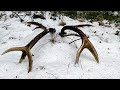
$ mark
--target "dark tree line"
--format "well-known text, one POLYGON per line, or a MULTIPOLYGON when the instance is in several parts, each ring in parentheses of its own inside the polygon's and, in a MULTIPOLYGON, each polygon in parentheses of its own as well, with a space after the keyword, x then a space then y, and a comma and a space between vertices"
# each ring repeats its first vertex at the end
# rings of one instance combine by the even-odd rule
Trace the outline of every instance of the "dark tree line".
MULTIPOLYGON (((85 19, 93 21, 100 21, 104 20, 104 19, 109 21, 112 22, 120 23, 120 11, 50 11, 51 16, 51 20, 52 19, 56 20, 55 19, 54 17, 62 15, 64 15, 74 19, 85 19)), ((26 16, 31 16, 31 18, 40 18, 45 19, 45 15, 46 11, 10 11, 12 12, 10 16, 9 17, 11 18, 15 17, 18 18, 23 17, 23 18, 26 16), (20 13, 24 13, 24 17, 23 16, 19 16, 20 13)), ((7 17, 5 12, 7 11, 0 11, 0 19, 8 17, 8 16, 7 17)))

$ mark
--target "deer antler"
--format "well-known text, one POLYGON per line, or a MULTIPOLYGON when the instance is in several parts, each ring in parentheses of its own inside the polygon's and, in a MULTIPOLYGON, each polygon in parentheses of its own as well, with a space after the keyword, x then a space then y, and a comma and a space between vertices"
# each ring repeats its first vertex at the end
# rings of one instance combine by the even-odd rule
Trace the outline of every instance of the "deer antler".
POLYGON ((48 33, 51 32, 49 33, 54 33, 57 31, 53 28, 49 28, 48 30, 46 29, 35 37, 35 38, 32 39, 31 42, 29 42, 26 46, 22 47, 14 47, 9 49, 2 53, 2 55, 9 52, 14 51, 22 51, 22 55, 20 60, 19 62, 20 64, 23 60, 24 58, 25 60, 26 54, 28 56, 29 64, 28 74, 32 69, 32 62, 33 64, 32 55, 30 49, 44 36, 48 33))
MULTIPOLYGON (((82 44, 78 50, 76 55, 76 59, 75 64, 79 62, 79 58, 81 54, 82 51, 86 48, 91 52, 95 59, 98 64, 99 62, 99 60, 97 52, 92 44, 84 33, 79 29, 75 26, 65 26, 61 29, 61 33, 58 34, 62 37, 64 37, 66 33, 65 30, 70 29, 68 30, 72 30, 79 34, 82 40, 82 44)), ((76 35, 72 34, 75 36, 78 36, 76 35)), ((69 34, 68 36, 70 36, 69 34)))

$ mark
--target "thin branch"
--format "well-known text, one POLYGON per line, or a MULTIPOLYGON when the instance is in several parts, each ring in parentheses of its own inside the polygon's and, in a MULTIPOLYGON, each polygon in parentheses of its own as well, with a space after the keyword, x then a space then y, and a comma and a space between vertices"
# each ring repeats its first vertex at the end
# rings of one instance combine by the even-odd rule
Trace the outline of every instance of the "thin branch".
POLYGON ((82 38, 74 40, 73 41, 68 44, 70 44, 76 41, 81 39, 82 38))
POLYGON ((16 13, 17 12, 11 11, 18 16, 21 22, 25 21, 16 13))
POLYGON ((54 77, 56 78, 54 79, 58 79, 58 77, 51 73, 47 72, 45 73, 52 75, 54 77))

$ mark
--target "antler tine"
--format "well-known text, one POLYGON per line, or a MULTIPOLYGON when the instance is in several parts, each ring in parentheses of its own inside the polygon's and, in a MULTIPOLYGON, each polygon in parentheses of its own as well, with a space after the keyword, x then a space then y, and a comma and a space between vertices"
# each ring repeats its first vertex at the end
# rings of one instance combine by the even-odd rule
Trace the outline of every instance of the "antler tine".
POLYGON ((32 55, 30 50, 29 47, 26 53, 28 57, 29 62, 29 66, 28 73, 32 71, 32 63, 33 65, 32 55))
MULTIPOLYGON (((98 64, 99 62, 99 60, 97 52, 92 44, 87 37, 81 30, 74 26, 65 26, 61 29, 61 33, 58 34, 63 37, 64 37, 65 34, 67 36, 65 32, 65 30, 70 29, 68 30, 72 30, 78 33, 80 36, 82 40, 82 44, 78 50, 76 56, 76 62, 74 63, 78 63, 79 62, 79 58, 81 53, 84 49, 85 48, 87 48, 92 54, 97 62, 98 64)), ((68 36, 70 36, 69 34, 68 36)))
POLYGON ((31 31, 35 31, 33 30, 37 29, 41 27, 36 27, 31 31))
POLYGON ((27 47, 14 47, 12 48, 11 48, 3 52, 2 55, 9 52, 14 51, 22 51, 22 55, 20 61, 19 62, 20 64, 23 60, 24 58, 25 60, 26 54, 28 56, 29 64, 29 68, 28 73, 31 71, 32 67, 32 56, 30 52, 30 49, 27 47))
POLYGON ((19 63, 23 63, 21 62, 25 59, 26 55, 26 52, 24 51, 22 51, 22 53, 19 63))
POLYGON ((86 48, 91 52, 95 59, 98 64, 99 62, 99 60, 97 52, 92 44, 88 39, 86 36, 83 40, 82 38, 82 44, 78 50, 76 56, 76 60, 75 64, 79 62, 79 58, 81 54, 82 51, 86 48))
POLYGON ((68 26, 64 26, 61 30, 61 33, 58 34, 62 37, 73 35, 75 36, 79 36, 76 34, 72 34, 66 35, 65 36, 66 32, 63 32, 68 29, 73 30, 75 28, 83 27, 88 26, 92 26, 94 25, 86 24, 82 24, 80 25, 73 25, 69 26, 68 24, 68 26))
POLYGON ((28 24, 32 24, 38 26, 32 30, 34 30, 38 28, 42 28, 43 30, 47 31, 47 28, 41 24, 37 22, 27 22, 28 24))
POLYGON ((70 33, 72 34, 67 34, 62 37, 72 36, 76 36, 80 37, 80 35, 76 34, 74 34, 70 33))
POLYGON ((83 27, 88 26, 92 26, 94 25, 86 24, 83 24, 79 25, 74 25, 74 27, 83 27))
POLYGON ((26 48, 20 47, 14 47, 9 49, 8 49, 1 54, 2 55, 9 52, 14 51, 22 51, 26 48))

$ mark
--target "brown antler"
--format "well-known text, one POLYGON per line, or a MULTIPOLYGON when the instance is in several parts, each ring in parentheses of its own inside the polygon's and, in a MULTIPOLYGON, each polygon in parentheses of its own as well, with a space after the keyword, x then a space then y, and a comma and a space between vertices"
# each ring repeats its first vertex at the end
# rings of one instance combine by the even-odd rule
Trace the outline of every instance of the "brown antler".
POLYGON ((35 37, 35 38, 32 39, 31 42, 29 42, 26 46, 22 47, 17 47, 11 48, 2 53, 2 55, 9 52, 14 51, 22 51, 22 55, 20 60, 19 62, 20 64, 23 60, 24 58, 25 60, 26 54, 28 56, 29 64, 28 74, 32 69, 32 62, 33 64, 32 55, 30 49, 44 36, 48 33, 51 32, 49 33, 54 33, 56 30, 53 28, 49 28, 48 30, 46 29, 35 37))
MULTIPOLYGON (((65 30, 70 29, 68 30, 72 30, 79 34, 82 40, 82 44, 78 50, 76 55, 76 59, 75 64, 79 62, 79 58, 81 54, 81 52, 85 49, 83 48, 87 48, 92 54, 97 62, 98 64, 99 62, 99 60, 97 52, 92 44, 84 33, 79 29, 75 26, 64 26, 62 29, 60 34, 59 35, 63 37, 64 37, 66 33, 65 34, 65 30)), ((73 35, 76 36, 78 35, 73 35)), ((69 35, 68 34, 68 36, 69 36, 69 35)))
POLYGON ((38 26, 33 29, 34 30, 38 28, 41 28, 46 31, 47 31, 47 28, 41 24, 37 22, 27 22, 28 24, 32 24, 38 26))
POLYGON ((94 25, 86 24, 83 24, 79 25, 74 25, 74 27, 82 27, 89 26, 87 27, 92 26, 94 25))

